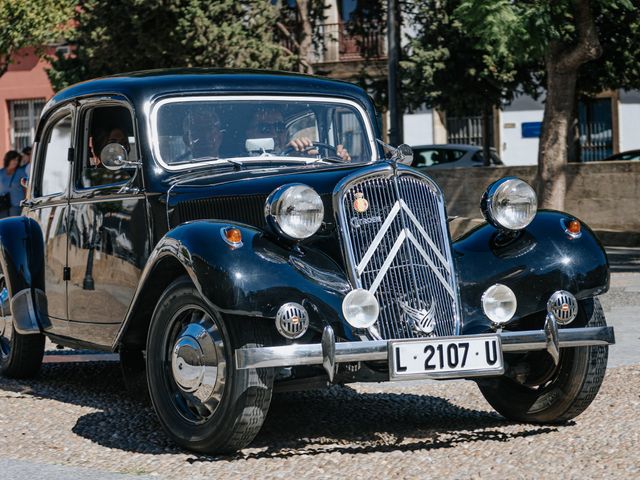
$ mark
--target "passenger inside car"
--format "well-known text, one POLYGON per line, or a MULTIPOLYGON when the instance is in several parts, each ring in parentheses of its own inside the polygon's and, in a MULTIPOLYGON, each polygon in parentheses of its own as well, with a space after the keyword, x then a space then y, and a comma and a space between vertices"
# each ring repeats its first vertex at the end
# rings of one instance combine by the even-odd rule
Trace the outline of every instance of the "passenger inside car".
POLYGON ((127 108, 116 106, 93 108, 85 113, 85 137, 84 141, 86 154, 81 163, 81 169, 77 182, 77 188, 87 188, 121 182, 130 178, 133 173, 124 169, 117 171, 111 171, 104 168, 100 155, 104 147, 111 143, 117 143, 123 146, 127 152, 130 160, 136 161, 135 150, 130 143, 134 139, 131 115, 127 108))

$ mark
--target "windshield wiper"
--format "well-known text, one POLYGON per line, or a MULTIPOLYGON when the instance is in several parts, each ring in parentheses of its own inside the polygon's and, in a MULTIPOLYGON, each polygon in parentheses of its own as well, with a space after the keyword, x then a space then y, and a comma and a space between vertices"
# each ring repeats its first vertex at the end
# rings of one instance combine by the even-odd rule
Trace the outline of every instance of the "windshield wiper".
POLYGON ((240 161, 227 158, 222 158, 211 156, 207 156, 203 157, 200 157, 178 161, 174 161, 171 165, 179 165, 192 163, 195 164, 202 162, 209 161, 215 161, 222 160, 227 162, 233 165, 236 170, 241 170, 244 168, 244 164, 240 161))
POLYGON ((328 157, 319 157, 317 158, 312 162, 309 163, 315 163, 319 161, 324 161, 334 163, 351 163, 351 161, 350 160, 346 160, 340 157, 336 156, 332 156, 328 157))

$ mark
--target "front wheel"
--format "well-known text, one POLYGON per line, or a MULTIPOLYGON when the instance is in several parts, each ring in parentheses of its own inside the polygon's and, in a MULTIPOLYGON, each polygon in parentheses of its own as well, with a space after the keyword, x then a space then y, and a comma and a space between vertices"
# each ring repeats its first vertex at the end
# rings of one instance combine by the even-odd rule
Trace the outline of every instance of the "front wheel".
MULTIPOLYGON (((528 361, 530 375, 520 380, 504 377, 477 382, 485 398, 497 412, 511 420, 535 423, 560 423, 572 419, 584 411, 594 399, 604 379, 608 356, 608 346, 597 345, 562 349, 559 364, 555 366, 546 352, 531 352, 521 361, 528 361)), ((580 301, 578 317, 575 322, 582 326, 591 327, 606 326, 604 314, 598 299, 580 301)))
POLYGON ((15 330, 11 313, 8 290, 4 276, 0 275, 0 375, 15 378, 31 378, 39 372, 44 355, 45 341, 44 335, 38 333, 26 335, 20 334, 15 330))
POLYGON ((273 369, 257 369, 237 370, 233 361, 235 349, 245 346, 260 346, 268 344, 269 334, 260 320, 239 318, 227 322, 209 307, 187 277, 175 281, 165 290, 153 314, 147 342, 147 373, 150 397, 161 424, 176 443, 188 449, 209 454, 233 452, 249 444, 261 428, 270 405, 273 383, 273 369))

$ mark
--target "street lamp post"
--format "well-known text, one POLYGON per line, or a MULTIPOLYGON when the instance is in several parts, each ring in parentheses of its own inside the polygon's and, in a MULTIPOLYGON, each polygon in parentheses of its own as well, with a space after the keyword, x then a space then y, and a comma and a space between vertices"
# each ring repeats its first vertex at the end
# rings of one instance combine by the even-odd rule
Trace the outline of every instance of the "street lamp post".
POLYGON ((398 103, 399 81, 398 73, 400 56, 400 18, 397 0, 388 0, 387 7, 387 29, 388 51, 388 102, 390 117, 390 124, 389 139, 391 145, 399 145, 403 139, 403 113, 398 103))

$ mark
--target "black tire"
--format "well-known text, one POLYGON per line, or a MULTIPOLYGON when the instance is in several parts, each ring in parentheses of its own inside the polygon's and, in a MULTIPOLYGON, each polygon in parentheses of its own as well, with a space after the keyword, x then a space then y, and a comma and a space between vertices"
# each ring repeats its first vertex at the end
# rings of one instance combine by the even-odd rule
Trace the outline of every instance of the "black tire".
MULTIPOLYGON (((152 317, 147 343, 147 374, 151 401, 163 427, 176 443, 190 450, 209 454, 233 452, 246 446, 253 440, 263 424, 271 401, 274 374, 273 369, 259 369, 237 370, 234 363, 234 349, 246 346, 257 346, 268 345, 270 336, 265 324, 258 319, 236 318, 232 321, 227 321, 211 309, 188 278, 184 277, 175 281, 165 290, 156 307, 152 317), (181 340, 201 337, 190 337, 185 333, 194 325, 199 329, 203 324, 207 327, 216 349, 216 374, 213 389, 216 393, 203 402, 179 385, 179 380, 190 381, 195 377, 183 372, 193 372, 193 363, 200 369, 203 362, 189 362, 189 352, 180 354, 177 361, 174 346, 181 340)), ((208 357, 208 365, 213 363, 212 357, 208 357)), ((207 351, 202 345, 200 351, 207 351)))
POLYGON ((43 360, 45 344, 45 337, 41 334, 22 335, 15 330, 11 314, 7 311, 9 302, 6 284, 4 276, 0 274, 0 374, 7 377, 21 379, 32 378, 38 374, 43 360))
MULTIPOLYGON (((562 423, 576 417, 588 407, 597 395, 605 375, 608 356, 608 346, 598 346, 562 348, 558 366, 551 370, 549 375, 543 376, 540 385, 525 385, 513 379, 505 377, 477 382, 485 398, 498 413, 511 420, 532 423, 562 423)), ((604 313, 598 299, 594 298, 579 302, 579 314, 574 322, 580 326, 594 327, 606 325, 604 313)))

